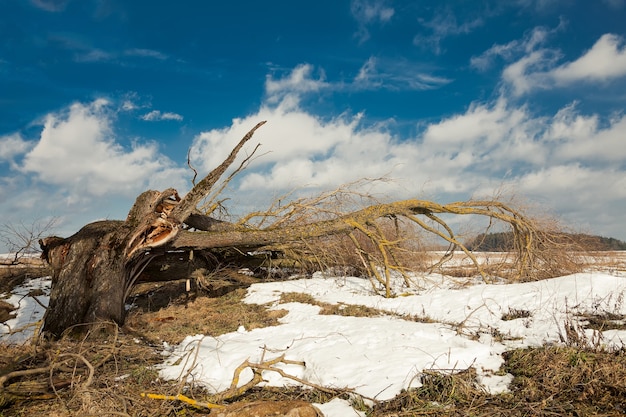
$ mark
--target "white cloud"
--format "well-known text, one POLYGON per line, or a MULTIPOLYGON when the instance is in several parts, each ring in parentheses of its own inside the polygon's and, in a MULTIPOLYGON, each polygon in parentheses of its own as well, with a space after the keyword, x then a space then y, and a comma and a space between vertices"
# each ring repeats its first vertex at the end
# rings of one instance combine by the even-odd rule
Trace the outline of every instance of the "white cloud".
POLYGON ((624 39, 620 36, 612 34, 604 34, 588 51, 575 61, 564 64, 552 70, 549 74, 554 80, 557 85, 566 85, 581 81, 607 81, 621 77, 626 76, 626 48, 624 45, 624 39))
POLYGON ((449 156, 450 161, 454 159, 454 155, 463 152, 471 156, 462 167, 473 170, 502 176, 513 164, 523 162, 532 166, 542 165, 548 157, 547 152, 536 140, 536 136, 542 127, 543 121, 532 117, 525 107, 512 108, 503 97, 494 103, 481 104, 473 103, 465 113, 453 116, 428 126, 423 133, 423 147, 433 153, 449 156))
POLYGON ((365 90, 385 89, 392 90, 426 90, 438 88, 453 81, 448 78, 433 75, 416 65, 406 61, 400 60, 387 60, 370 57, 360 69, 352 85, 345 85, 346 89, 365 90))
POLYGON ((115 55, 100 49, 92 49, 86 52, 82 52, 75 54, 74 59, 77 62, 94 62, 109 61, 115 58, 115 55))
POLYGON ((38 182, 58 186, 77 198, 84 196, 99 196, 115 194, 128 195, 142 191, 145 186, 163 185, 158 183, 164 172, 171 176, 171 183, 180 183, 181 170, 174 167, 171 161, 158 153, 158 146, 154 143, 135 143, 129 148, 122 147, 116 140, 112 125, 114 115, 110 113, 110 103, 102 98, 88 104, 76 103, 71 105, 67 111, 48 114, 44 119, 42 132, 36 145, 25 155, 21 171, 26 174, 33 174, 38 182))
POLYGON ((167 55, 161 52, 155 50, 139 48, 131 48, 133 49, 128 49, 124 51, 124 55, 131 56, 143 57, 154 58, 160 60, 164 60, 169 59, 167 55))
POLYGON ((102 99, 89 103, 76 103, 61 111, 50 113, 42 119, 34 121, 31 126, 42 126, 40 133, 26 142, 18 133, 2 138, 4 157, 24 156, 11 163, 13 170, 0 178, 0 190, 7 198, 0 200, 0 210, 8 222, 39 220, 53 217, 57 220, 55 230, 49 232, 63 236, 68 236, 87 223, 104 218, 123 219, 132 205, 135 197, 146 189, 163 189, 174 186, 183 194, 190 184, 184 179, 189 177, 189 170, 177 166, 168 158, 160 154, 155 143, 137 141, 127 146, 122 146, 122 138, 117 137, 114 126, 119 117, 123 117, 118 105, 102 99))
POLYGON ((556 51, 548 49, 539 49, 541 50, 531 52, 515 62, 506 67, 503 71, 502 76, 503 81, 512 87, 512 93, 517 96, 525 94, 538 88, 548 88, 550 83, 550 79, 545 71, 546 68, 553 66, 558 59, 559 55, 556 51))
POLYGON ((626 76, 626 48, 623 37, 612 34, 605 34, 587 51, 574 61, 557 64, 562 57, 561 51, 541 46, 546 38, 542 32, 536 30, 531 33, 537 35, 526 39, 521 43, 513 42, 504 46, 496 45, 481 55, 472 59, 472 65, 480 69, 488 66, 492 57, 498 54, 510 56, 516 51, 524 49, 524 55, 504 68, 502 75, 503 81, 512 87, 513 94, 522 95, 538 89, 550 89, 569 86, 580 82, 597 83, 604 83, 626 76))
POLYGON ((471 57, 470 62, 470 66, 480 71, 484 71, 491 67, 495 58, 497 57, 501 57, 508 61, 516 49, 518 49, 519 41, 513 41, 507 44, 496 44, 486 51, 479 55, 471 57))
POLYGON ((392 18, 395 12, 393 8, 387 6, 387 2, 379 0, 353 0, 351 3, 351 11, 353 16, 358 22, 366 24, 374 21, 387 22, 392 18))
POLYGON ((351 13, 359 25, 359 29, 355 35, 359 40, 360 43, 367 41, 370 37, 368 26, 374 23, 385 23, 391 20, 396 11, 393 8, 389 6, 387 0, 352 0, 351 5, 351 13))
POLYGON ((526 33, 522 40, 514 40, 506 44, 495 44, 490 48, 481 54, 477 56, 472 57, 470 61, 471 66, 479 70, 485 70, 492 66, 494 59, 499 57, 508 62, 522 54, 530 54, 544 44, 552 34, 558 31, 565 25, 563 21, 554 29, 550 30, 543 27, 537 27, 526 33))
POLYGON ((533 8, 540 12, 550 8, 553 8, 557 6, 562 6, 572 2, 572 0, 516 0, 516 3, 520 6, 524 7, 533 8))
POLYGON ((624 239, 623 228, 623 208, 626 203, 626 177, 623 170, 607 167, 589 167, 576 162, 561 164, 555 164, 529 173, 518 178, 514 184, 516 189, 520 194, 531 197, 545 207, 549 207, 552 212, 557 213, 573 227, 586 232, 624 239))
POLYGON ((40 9, 50 12, 58 12, 63 11, 66 7, 70 0, 30 0, 31 4, 40 9))
POLYGON ((31 146, 30 142, 25 141, 19 133, 9 135, 5 136, 0 136, 0 161, 11 161, 14 157, 25 153, 31 146))
POLYGON ((402 91, 411 90, 425 90, 436 89, 453 81, 448 78, 432 74, 426 66, 404 60, 370 57, 362 66, 352 80, 328 81, 323 70, 319 68, 317 77, 314 76, 314 67, 309 64, 299 64, 283 78, 275 78, 270 75, 266 77, 265 89, 267 102, 273 104, 281 102, 284 107, 286 102, 298 103, 302 97, 308 94, 323 92, 377 90, 381 89, 402 91))
POLYGON ((153 110, 141 116, 141 119, 145 121, 158 121, 169 120, 182 121, 184 117, 176 113, 170 112, 162 112, 158 110, 153 110))
POLYGON ((123 93, 119 99, 119 104, 118 111, 125 112, 132 112, 136 110, 143 109, 147 109, 152 107, 150 100, 140 96, 137 92, 129 91, 130 92, 123 93))
POLYGON ((127 111, 131 111, 139 108, 133 101, 129 100, 124 100, 121 106, 121 108, 122 110, 127 111))
POLYGON ((576 102, 561 109, 553 118, 549 128, 545 133, 544 140, 557 144, 558 150, 553 157, 560 161, 584 161, 588 163, 599 161, 603 163, 617 163, 626 160, 626 146, 624 146, 624 133, 626 129, 626 116, 616 117, 608 121, 607 126, 601 126, 599 115, 581 115, 576 108, 576 102))
POLYGON ((418 19, 419 23, 431 32, 429 35, 420 34, 416 35, 413 40, 413 44, 424 49, 429 49, 438 54, 444 52, 440 44, 446 37, 469 33, 475 29, 483 25, 484 21, 483 17, 479 16, 467 20, 462 23, 459 23, 456 16, 450 8, 442 11, 438 11, 430 21, 422 18, 418 19))
POLYGON ((301 94, 318 91, 329 87, 329 84, 324 80, 325 76, 323 71, 317 79, 312 78, 313 66, 309 64, 300 64, 293 69, 287 77, 281 78, 276 80, 270 75, 266 76, 265 89, 269 102, 277 102, 286 95, 291 94, 301 95, 301 94))

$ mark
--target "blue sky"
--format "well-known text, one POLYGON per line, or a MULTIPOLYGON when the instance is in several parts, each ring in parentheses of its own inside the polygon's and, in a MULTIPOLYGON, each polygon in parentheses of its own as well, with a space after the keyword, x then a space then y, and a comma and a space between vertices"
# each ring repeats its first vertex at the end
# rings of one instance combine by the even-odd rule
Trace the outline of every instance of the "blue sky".
POLYGON ((231 187, 233 211, 265 206, 270 199, 290 190, 311 194, 362 178, 388 177, 394 181, 374 185, 369 191, 388 198, 425 198, 443 202, 498 195, 511 196, 559 216, 567 226, 626 240, 626 0, 409 1, 371 0, 297 2, 289 1, 249 2, 78 0, 17 0, 0 2, 0 181, 2 222, 30 224, 56 218, 55 233, 68 236, 87 222, 102 218, 123 219, 141 190, 174 187, 186 193, 193 175, 186 165, 188 149, 194 166, 203 174, 218 164, 242 136, 260 120, 268 120, 251 145, 262 144, 258 157, 231 187))

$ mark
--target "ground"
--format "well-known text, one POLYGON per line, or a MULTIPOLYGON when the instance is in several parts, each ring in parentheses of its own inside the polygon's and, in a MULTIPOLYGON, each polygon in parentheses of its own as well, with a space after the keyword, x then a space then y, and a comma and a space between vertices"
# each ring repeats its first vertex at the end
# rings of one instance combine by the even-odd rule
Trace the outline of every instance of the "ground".
MULTIPOLYGON (((316 276, 238 288, 221 295, 182 291, 185 281, 139 285, 129 300, 130 313, 124 328, 111 325, 73 339, 34 344, 20 342, 5 346, 0 355, 0 378, 17 375, 3 382, 0 416, 132 415, 137 416, 209 415, 209 409, 182 401, 153 399, 141 394, 183 395, 203 403, 214 401, 223 404, 259 401, 302 400, 317 404, 325 415, 409 416, 430 415, 542 415, 623 415, 626 411, 626 348, 619 343, 625 329, 623 257, 619 253, 596 265, 602 272, 517 285, 509 295, 507 285, 491 286, 464 278, 431 279, 432 288, 408 289, 390 300, 371 293, 368 280, 356 277, 316 276), (394 330, 400 351, 410 349, 412 336, 419 329, 420 347, 428 346, 423 340, 434 335, 426 331, 434 328, 447 344, 448 358, 456 356, 460 359, 447 368, 442 365, 414 369, 414 381, 390 397, 360 394, 370 382, 316 385, 315 368, 330 377, 326 365, 331 355, 319 356, 330 343, 335 356, 341 356, 341 339, 352 352, 335 365, 335 370, 355 374, 362 357, 374 358, 380 349, 377 344, 393 346, 383 328, 394 330), (257 386, 233 398, 220 401, 215 389, 203 382, 209 379, 229 382, 234 375, 228 364, 232 360, 236 367, 248 357, 253 365, 263 363, 253 356, 262 348, 266 361, 283 355, 287 360, 306 359, 306 365, 275 365, 289 375, 315 382, 308 386, 279 383, 280 375, 268 370, 262 374, 270 383, 265 386, 257 386), (522 343, 541 323, 541 314, 561 314, 549 303, 549 288, 567 293, 569 321, 561 321, 559 331, 549 343, 522 343), (483 382, 485 370, 479 362, 460 365, 464 357, 486 358, 499 349, 504 351, 494 357, 499 360, 493 376, 509 381, 507 392, 488 392, 483 382), (455 303, 440 314, 433 306, 454 295, 461 308, 454 310, 455 303), (540 288, 542 311, 531 303, 537 297, 524 288, 540 288), (218 354, 219 362, 207 367, 203 361, 208 351, 218 354), (291 343, 289 350, 273 351, 283 337, 291 343), (167 372, 177 369, 188 378, 168 378, 167 372), (457 316, 468 306, 474 306, 462 323, 457 316), (306 345, 325 331, 322 344, 306 345), (493 304, 488 292, 498 290, 499 298, 493 304), (21 375, 19 371, 39 369, 45 372, 21 375), (400 306, 408 303, 414 307, 408 315, 400 306), (184 360, 195 360, 195 367, 184 367, 184 360), (399 334, 395 327, 411 330, 411 334, 399 334), (428 306, 423 313, 415 303, 428 306), (295 321, 300 313, 305 316, 302 322, 295 321), (223 369, 221 380, 214 374, 223 369), (241 347, 243 356, 234 355, 241 347)), ((394 369, 396 358, 407 374, 415 366, 398 350, 382 352, 388 357, 381 368, 394 369)), ((33 297, 43 301, 45 297, 30 287, 21 297, 22 303, 33 297)), ((241 373, 241 384, 252 375, 250 368, 241 373)))

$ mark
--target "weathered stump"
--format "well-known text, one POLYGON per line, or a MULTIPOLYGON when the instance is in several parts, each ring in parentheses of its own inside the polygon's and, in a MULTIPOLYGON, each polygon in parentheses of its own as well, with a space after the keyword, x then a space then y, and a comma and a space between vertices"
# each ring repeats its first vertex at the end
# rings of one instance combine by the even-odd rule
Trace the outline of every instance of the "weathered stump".
POLYGON ((125 262, 123 242, 127 239, 130 229, 121 221, 102 221, 87 225, 74 235, 66 239, 54 238, 47 238, 42 241, 45 259, 50 263, 52 270, 52 289, 49 305, 44 318, 43 331, 54 337, 59 337, 67 329, 80 323, 94 323, 100 321, 113 321, 122 325, 125 317, 124 305, 128 274, 125 262))

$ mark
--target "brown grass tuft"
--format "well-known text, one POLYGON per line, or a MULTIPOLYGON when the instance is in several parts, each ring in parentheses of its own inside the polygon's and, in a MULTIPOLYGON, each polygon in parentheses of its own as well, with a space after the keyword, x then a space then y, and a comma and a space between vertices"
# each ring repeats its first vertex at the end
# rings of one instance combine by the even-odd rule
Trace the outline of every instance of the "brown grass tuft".
POLYGON ((278 319, 287 313, 283 311, 268 311, 264 306, 243 303, 242 299, 246 294, 246 289, 237 289, 224 295, 214 298, 203 296, 195 298, 188 298, 184 295, 178 298, 173 299, 168 307, 152 311, 131 311, 127 319, 126 327, 142 335, 144 339, 156 344, 166 341, 171 344, 179 343, 188 335, 203 334, 215 336, 235 331, 242 325, 249 330, 278 324, 278 319))
POLYGON ((341 303, 335 304, 327 303, 319 301, 310 295, 302 293, 291 292, 281 294, 280 302, 282 303, 295 302, 309 304, 321 307, 320 314, 323 315, 334 315, 358 317, 374 317, 386 315, 391 315, 387 312, 366 306, 341 303))
POLYGON ((510 392, 498 395, 489 395, 476 385, 476 371, 470 369, 455 373, 428 371, 421 376, 422 387, 404 391, 394 399, 375 405, 368 417, 424 416, 428 415, 447 416, 535 416, 540 417, 557 416, 622 416, 626 411, 626 351, 602 352, 566 347, 543 347, 545 348, 521 349, 505 353, 505 363, 500 371, 511 373, 514 377, 510 392))

